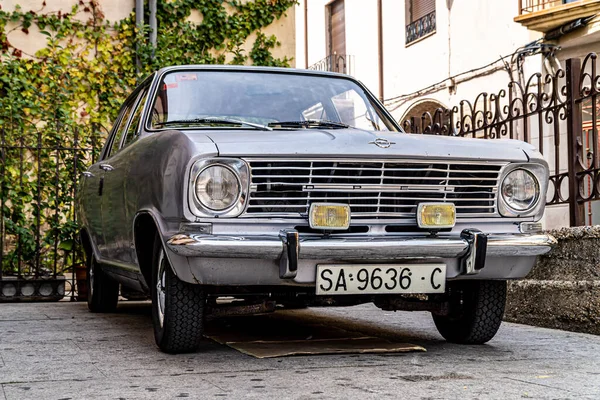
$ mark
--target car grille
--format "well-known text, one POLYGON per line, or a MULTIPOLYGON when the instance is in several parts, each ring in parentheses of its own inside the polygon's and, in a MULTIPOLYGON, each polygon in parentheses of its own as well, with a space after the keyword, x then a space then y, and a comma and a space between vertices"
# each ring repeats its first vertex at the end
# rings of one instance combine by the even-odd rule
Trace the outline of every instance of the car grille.
POLYGON ((285 217, 306 215, 312 202, 344 203, 350 205, 352 219, 370 218, 415 218, 417 205, 422 202, 451 202, 456 205, 457 218, 497 216, 497 197, 500 172, 505 163, 480 163, 406 160, 318 160, 247 159, 251 175, 251 185, 246 216, 285 217))

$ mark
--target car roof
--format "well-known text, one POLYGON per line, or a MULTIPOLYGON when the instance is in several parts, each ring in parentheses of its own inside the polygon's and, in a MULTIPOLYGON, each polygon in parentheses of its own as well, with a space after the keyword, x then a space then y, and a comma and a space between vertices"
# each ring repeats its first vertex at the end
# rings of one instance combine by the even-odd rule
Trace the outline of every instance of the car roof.
POLYGON ((291 74, 297 74, 325 76, 343 78, 354 80, 354 78, 348 75, 340 73, 325 71, 293 68, 275 67, 253 66, 228 65, 216 64, 200 64, 198 65, 183 65, 171 66, 163 68, 158 71, 158 74, 161 75, 167 72, 177 71, 194 70, 230 71, 259 72, 267 72, 291 74))

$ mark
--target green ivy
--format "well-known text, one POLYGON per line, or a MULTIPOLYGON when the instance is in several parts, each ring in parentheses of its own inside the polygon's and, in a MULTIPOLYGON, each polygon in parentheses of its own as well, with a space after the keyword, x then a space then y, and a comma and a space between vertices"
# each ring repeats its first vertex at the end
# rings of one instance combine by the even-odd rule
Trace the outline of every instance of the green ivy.
POLYGON ((4 149, 0 167, 1 213, 5 233, 3 247, 2 270, 6 273, 31 272, 38 261, 48 273, 59 272, 63 265, 81 262, 73 246, 77 233, 73 205, 77 191, 76 182, 79 175, 98 154, 99 149, 126 96, 141 79, 161 67, 180 64, 205 64, 226 63, 289 67, 291 58, 274 58, 271 51, 280 44, 275 36, 266 36, 261 30, 283 16, 296 0, 225 1, 221 0, 177 0, 157 2, 157 45, 155 49, 149 44, 149 26, 137 27, 133 11, 126 19, 111 24, 107 21, 97 0, 81 1, 68 12, 45 12, 45 6, 40 10, 24 10, 18 6, 11 12, 0 9, 0 149, 4 149), (46 46, 35 54, 26 54, 11 44, 7 32, 18 29, 27 35, 34 26, 46 37, 46 46), (200 24, 187 22, 193 11, 200 13, 203 18, 200 24), (253 34, 256 38, 249 53, 243 47, 253 34), (141 63, 141 69, 136 68, 136 51, 141 63))

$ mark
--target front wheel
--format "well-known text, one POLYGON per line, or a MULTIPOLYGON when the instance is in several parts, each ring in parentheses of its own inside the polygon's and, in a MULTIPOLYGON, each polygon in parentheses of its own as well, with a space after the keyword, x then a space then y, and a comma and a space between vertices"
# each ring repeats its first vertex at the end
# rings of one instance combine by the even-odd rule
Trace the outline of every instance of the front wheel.
POLYGON ((200 285, 186 283, 177 278, 174 274, 168 259, 165 254, 160 238, 156 236, 154 249, 152 289, 152 312, 155 340, 160 349, 167 353, 182 353, 196 351, 202 341, 206 296, 200 285))
POLYGON ((433 314, 433 320, 439 332, 447 341, 462 344, 482 344, 487 342, 495 336, 501 324, 505 308, 507 288, 506 281, 460 281, 456 282, 450 282, 447 290, 449 298, 449 315, 439 315, 433 314))

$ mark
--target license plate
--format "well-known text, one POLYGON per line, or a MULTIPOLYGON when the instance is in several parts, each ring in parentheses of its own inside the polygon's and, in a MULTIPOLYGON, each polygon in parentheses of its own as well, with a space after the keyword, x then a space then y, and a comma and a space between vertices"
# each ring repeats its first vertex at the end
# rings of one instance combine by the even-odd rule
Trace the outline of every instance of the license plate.
POLYGON ((332 264, 321 264, 317 266, 316 289, 316 295, 368 294, 435 293, 441 293, 445 292, 446 272, 446 264, 374 264, 367 265, 355 264, 350 265, 332 264))

